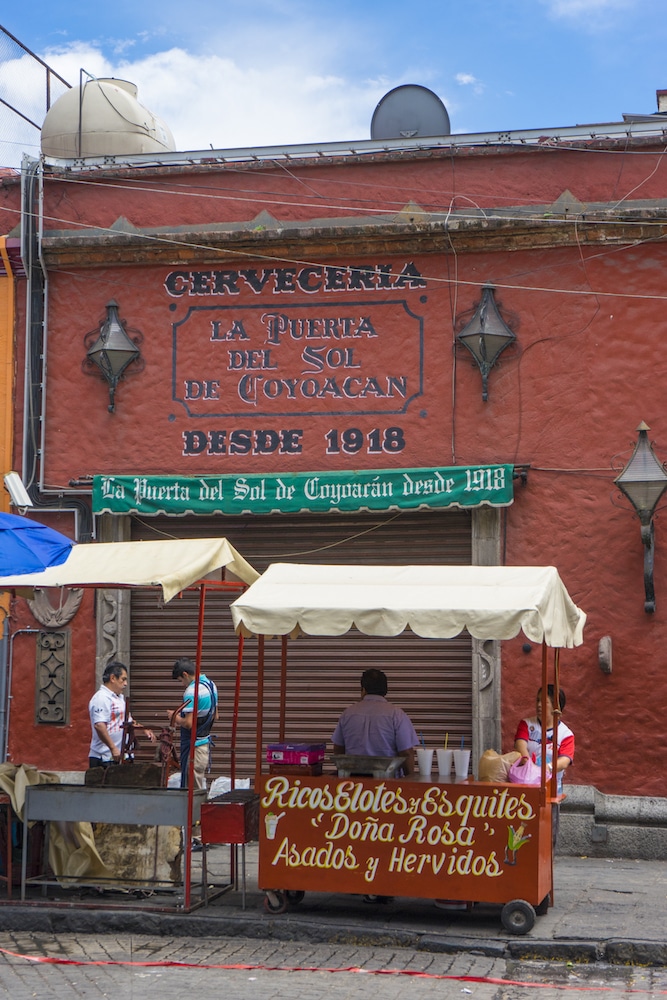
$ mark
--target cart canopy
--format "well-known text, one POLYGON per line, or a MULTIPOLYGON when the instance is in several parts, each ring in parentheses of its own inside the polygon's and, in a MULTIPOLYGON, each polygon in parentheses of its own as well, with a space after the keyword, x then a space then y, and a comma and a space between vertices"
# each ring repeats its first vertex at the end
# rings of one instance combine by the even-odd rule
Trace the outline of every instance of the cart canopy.
POLYGON ((244 583, 251 584, 260 576, 240 555, 225 538, 188 539, 82 544, 74 546, 65 562, 38 573, 4 576, 0 576, 0 590, 27 588, 103 586, 112 587, 162 587, 164 601, 168 602, 178 593, 224 567, 244 583))
POLYGON ((394 636, 409 628, 423 638, 452 638, 465 629, 477 639, 510 639, 522 631, 529 640, 555 647, 571 647, 582 644, 586 614, 574 604, 554 567, 531 567, 310 565, 277 563, 270 565, 264 574, 230 606, 236 631, 243 635, 342 635, 354 626, 365 635, 394 636))

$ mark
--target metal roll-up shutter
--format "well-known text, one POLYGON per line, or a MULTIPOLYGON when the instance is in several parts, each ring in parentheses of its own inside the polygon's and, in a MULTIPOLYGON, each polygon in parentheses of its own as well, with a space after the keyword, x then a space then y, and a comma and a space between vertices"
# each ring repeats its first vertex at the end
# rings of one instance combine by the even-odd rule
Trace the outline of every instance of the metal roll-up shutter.
MULTIPOLYGON (((303 637, 288 642, 287 702, 285 739, 297 742, 329 742, 341 711, 358 698, 360 674, 369 666, 386 670, 389 682, 389 700, 403 707, 428 745, 441 746, 447 733, 450 745, 471 744, 472 693, 471 680, 471 641, 467 633, 450 640, 425 640, 409 632, 394 638, 370 638, 355 631, 337 639, 303 637)), ((224 535, 259 572, 272 562, 399 564, 469 564, 471 560, 471 513, 462 510, 404 512, 393 514, 308 514, 241 517, 155 518, 133 521, 132 540, 162 537, 199 537, 224 535)), ((159 609, 154 591, 132 591, 130 696, 133 714, 144 724, 159 729, 167 723, 167 713, 181 703, 182 685, 170 679, 174 659, 195 654, 198 617, 198 592, 187 592, 159 609)), ((214 729, 215 741, 211 778, 229 773, 231 718, 236 676, 237 644, 228 607, 236 595, 207 593, 202 669, 219 686, 220 718, 214 729)), ((255 746, 257 640, 245 641, 237 742, 237 777, 254 774, 255 746)), ((278 741, 281 641, 277 639, 266 641, 264 743, 278 741)), ((138 756, 147 759, 151 754, 144 742, 138 756)))

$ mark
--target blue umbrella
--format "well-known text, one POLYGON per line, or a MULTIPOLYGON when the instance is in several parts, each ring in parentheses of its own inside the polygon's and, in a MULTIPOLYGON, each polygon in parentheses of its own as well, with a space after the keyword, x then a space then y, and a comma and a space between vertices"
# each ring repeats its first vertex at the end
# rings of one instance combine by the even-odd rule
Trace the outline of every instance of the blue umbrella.
POLYGON ((48 567, 60 565, 66 561, 74 544, 69 538, 39 522, 23 517, 0 512, 0 575, 16 575, 40 572, 48 567))

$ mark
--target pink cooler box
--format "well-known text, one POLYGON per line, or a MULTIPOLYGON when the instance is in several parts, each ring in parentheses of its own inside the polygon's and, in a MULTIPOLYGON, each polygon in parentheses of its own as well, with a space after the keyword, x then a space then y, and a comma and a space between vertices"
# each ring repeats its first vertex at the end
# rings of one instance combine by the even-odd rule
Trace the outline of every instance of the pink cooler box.
POLYGON ((277 762, 287 764, 307 765, 318 763, 324 760, 326 744, 322 743, 315 744, 307 743, 277 743, 267 745, 267 759, 269 763, 277 762))

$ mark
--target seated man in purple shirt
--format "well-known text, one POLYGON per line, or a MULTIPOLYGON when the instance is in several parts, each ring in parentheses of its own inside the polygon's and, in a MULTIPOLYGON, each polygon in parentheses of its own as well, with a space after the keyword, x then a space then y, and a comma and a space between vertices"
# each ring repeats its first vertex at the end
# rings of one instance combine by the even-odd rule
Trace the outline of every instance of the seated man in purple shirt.
POLYGON ((418 743, 418 738, 411 721, 404 711, 388 702, 385 697, 388 687, 385 673, 377 669, 368 669, 361 676, 361 700, 348 708, 342 714, 332 737, 334 755, 348 754, 395 757, 405 756, 404 774, 409 775, 414 773, 415 766, 413 749, 418 743))

